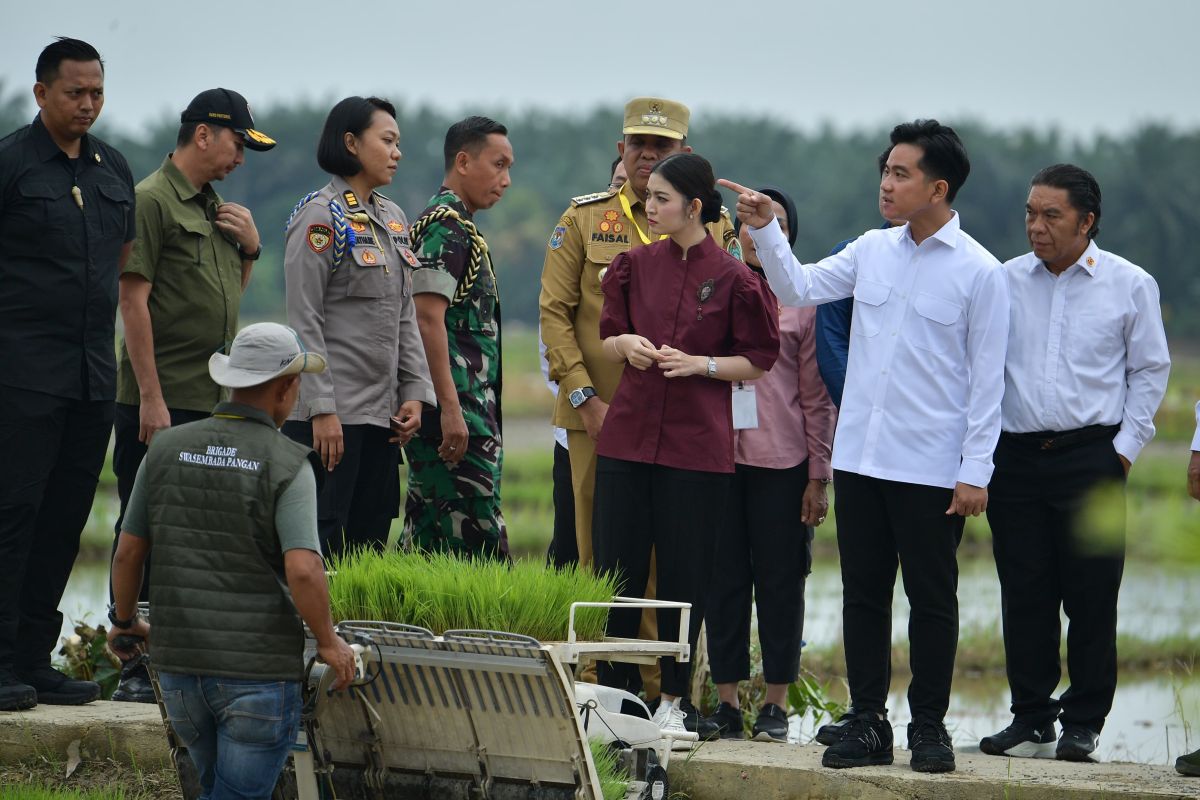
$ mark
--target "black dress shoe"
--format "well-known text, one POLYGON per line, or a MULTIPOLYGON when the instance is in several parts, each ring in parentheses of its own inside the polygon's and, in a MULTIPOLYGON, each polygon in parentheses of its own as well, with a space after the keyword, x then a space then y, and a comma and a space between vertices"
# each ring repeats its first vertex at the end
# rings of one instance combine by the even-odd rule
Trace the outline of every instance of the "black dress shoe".
POLYGON ((38 699, 37 694, 34 688, 18 679, 11 668, 3 667, 0 671, 0 711, 28 710, 36 707, 38 699))
POLYGON ((1056 749, 1056 759, 1066 761, 1095 763, 1097 759, 1092 756, 1098 745, 1099 734, 1081 725, 1069 725, 1064 725, 1063 732, 1056 749))
POLYGON ((38 702, 51 705, 82 705, 99 699, 101 689, 99 684, 93 681, 84 681, 72 679, 60 671, 48 666, 27 670, 17 669, 16 674, 19 679, 33 687, 36 692, 38 702))
POLYGON ((155 703, 156 699, 148 669, 149 657, 145 653, 125 663, 122 669, 119 685, 112 695, 111 700, 118 702, 155 703))

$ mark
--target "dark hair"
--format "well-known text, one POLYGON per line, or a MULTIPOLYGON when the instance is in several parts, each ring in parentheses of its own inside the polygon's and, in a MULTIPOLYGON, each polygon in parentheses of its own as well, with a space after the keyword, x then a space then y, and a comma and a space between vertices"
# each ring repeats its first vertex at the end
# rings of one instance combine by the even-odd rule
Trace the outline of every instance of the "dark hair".
POLYGON ((660 174, 678 192, 684 197, 686 204, 697 198, 701 201, 701 220, 703 224, 714 223, 720 219, 722 203, 722 197, 717 189, 714 174, 710 163, 704 158, 694 153, 677 153, 659 162, 652 170, 652 174, 660 174))
MULTIPOLYGON (((784 208, 788 230, 787 238, 790 246, 794 247, 798 235, 799 221, 797 207, 789 195, 782 190, 771 186, 764 186, 754 190, 761 194, 765 194, 784 208)), ((742 223, 740 219, 735 216, 733 221, 735 234, 740 233, 742 223)))
POLYGON ((1070 164, 1056 164, 1039 170, 1031 181, 1031 186, 1044 186, 1066 190, 1071 205, 1079 214, 1082 220, 1089 212, 1094 214, 1093 224, 1088 231, 1088 239, 1093 239, 1099 234, 1099 223, 1101 215, 1101 191, 1097 181, 1091 173, 1080 167, 1070 164))
POLYGON ((358 174, 362 169, 362 164, 346 147, 344 137, 346 132, 359 137, 371 124, 372 118, 376 111, 382 111, 395 119, 395 107, 386 100, 376 97, 351 96, 340 101, 332 108, 327 117, 317 147, 317 162, 321 169, 332 175, 343 177, 358 174))
POLYGON ((877 158, 877 162, 878 170, 881 177, 885 169, 892 149, 891 145, 882 151, 877 158))
POLYGON ((35 74, 37 82, 48 85, 57 79, 61 62, 67 60, 84 62, 99 61, 103 73, 104 63, 96 49, 91 45, 81 40, 65 37, 57 37, 56 41, 45 47, 41 52, 36 63, 35 74))
POLYGON ((505 125, 483 116, 470 116, 450 126, 446 133, 444 145, 444 167, 447 174, 453 168, 457 154, 466 151, 474 158, 487 142, 488 136, 492 134, 507 135, 508 131, 505 125))
POLYGON ((622 157, 617 157, 612 163, 610 167, 609 174, 610 184, 617 168, 622 162, 622 157))
POLYGON ((933 119, 919 120, 897 125, 890 134, 890 140, 893 147, 899 144, 909 144, 922 148, 923 154, 917 165, 926 175, 936 180, 945 180, 948 184, 946 199, 948 204, 953 203, 958 191, 966 181, 970 171, 970 163, 965 148, 954 129, 933 119))
POLYGON ((200 122, 183 122, 180 127, 177 135, 176 146, 181 147, 188 145, 192 142, 197 128, 200 122))

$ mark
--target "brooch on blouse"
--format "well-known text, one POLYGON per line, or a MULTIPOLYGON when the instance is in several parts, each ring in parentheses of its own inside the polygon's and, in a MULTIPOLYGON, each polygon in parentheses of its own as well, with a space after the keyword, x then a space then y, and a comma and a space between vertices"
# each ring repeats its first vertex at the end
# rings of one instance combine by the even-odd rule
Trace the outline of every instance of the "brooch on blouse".
POLYGON ((702 283, 697 290, 697 295, 698 303, 696 320, 699 321, 703 320, 702 306, 701 304, 709 299, 712 295, 714 291, 714 280, 710 278, 702 283))

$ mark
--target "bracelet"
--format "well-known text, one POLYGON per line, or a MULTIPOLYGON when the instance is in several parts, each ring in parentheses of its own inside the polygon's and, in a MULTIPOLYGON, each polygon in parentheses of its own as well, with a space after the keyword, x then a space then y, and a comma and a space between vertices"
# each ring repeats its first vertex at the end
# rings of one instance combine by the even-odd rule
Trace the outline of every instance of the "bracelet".
POLYGON ((242 259, 248 261, 255 261, 259 259, 263 251, 263 246, 261 242, 258 247, 254 252, 247 252, 242 249, 240 245, 238 247, 238 252, 242 259))
POLYGON ((134 615, 128 619, 121 619, 116 616, 116 606, 115 603, 108 607, 108 618, 113 627, 123 629, 128 629, 132 627, 139 617, 139 612, 135 609, 134 615))

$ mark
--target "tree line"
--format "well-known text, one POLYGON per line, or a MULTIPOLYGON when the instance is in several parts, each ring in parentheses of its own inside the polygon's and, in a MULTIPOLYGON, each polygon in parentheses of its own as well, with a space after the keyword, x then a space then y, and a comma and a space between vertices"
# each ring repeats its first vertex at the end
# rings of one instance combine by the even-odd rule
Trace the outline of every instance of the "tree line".
MULTIPOLYGON (((1200 130, 1180 130, 1148 122, 1127 135, 1076 139, 1051 129, 996 129, 970 120, 942 119, 957 128, 972 158, 972 174, 955 202, 966 230, 1002 261, 1028 251, 1022 219, 1029 178, 1041 167, 1060 161, 1074 162, 1094 172, 1105 194, 1099 244, 1146 268, 1160 284, 1167 330, 1174 336, 1200 336, 1200 288, 1200 275, 1192 249, 1200 198, 1200 130)), ((688 143, 712 162, 717 173, 751 185, 773 184, 787 190, 796 200, 801 220, 796 253, 803 260, 819 260, 834 243, 880 224, 876 205, 877 157, 887 144, 888 129, 804 132, 764 114, 761 118, 715 114, 694 114, 688 143)), ((540 273, 548 237, 572 196, 606 189, 621 124, 621 108, 599 108, 581 115, 534 108, 512 114, 496 108, 471 109, 507 124, 516 155, 512 186, 498 205, 478 217, 496 265, 506 320, 536 324, 540 273)), ((259 108, 255 123, 280 143, 268 154, 247 152, 247 163, 216 188, 225 197, 251 208, 266 248, 243 304, 243 316, 254 319, 283 318, 282 227, 297 199, 328 182, 315 163, 315 145, 330 104, 307 101, 259 108)), ((382 190, 414 219, 440 184, 443 135, 450 124, 466 114, 398 103, 403 159, 393 185, 382 190)), ((167 116, 133 137, 112 132, 102 114, 96 132, 127 155, 136 181, 157 168, 174 144, 178 120, 167 116)), ((0 85, 0 136, 28 122, 35 110, 27 93, 0 85)))

